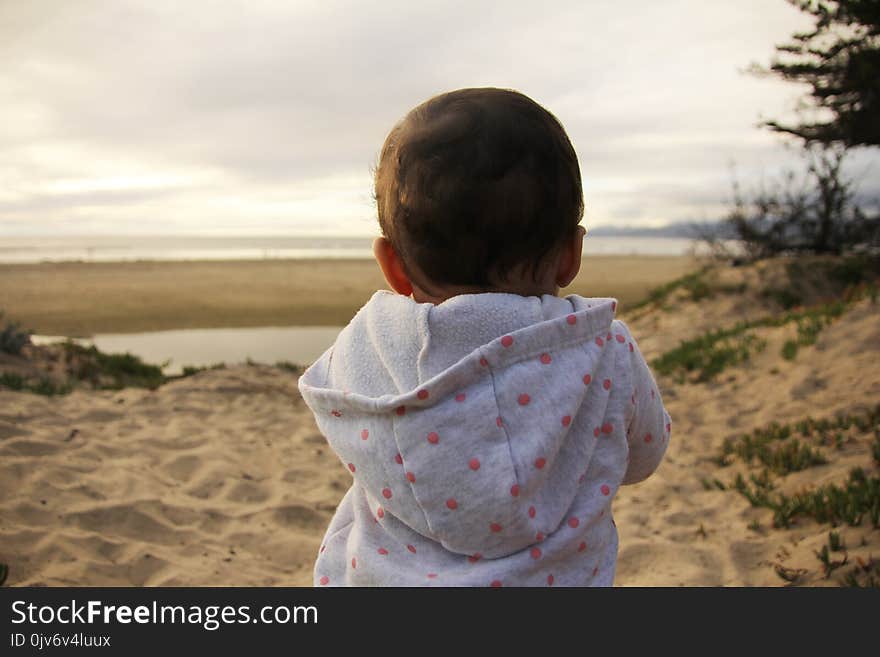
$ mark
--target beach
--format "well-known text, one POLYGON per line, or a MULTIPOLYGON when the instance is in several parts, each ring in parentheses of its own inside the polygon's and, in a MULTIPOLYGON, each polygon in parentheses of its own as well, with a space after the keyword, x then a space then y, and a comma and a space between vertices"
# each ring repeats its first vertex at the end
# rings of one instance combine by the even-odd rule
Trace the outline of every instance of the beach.
MULTIPOLYGON (((388 289, 375 261, 362 259, 289 260, 284 259, 216 261, 0 264, 0 307, 9 317, 43 335, 87 336, 96 333, 117 333, 193 328, 277 326, 344 326, 377 289, 388 289)), ((674 279, 695 268, 694 259, 686 256, 596 256, 583 259, 582 271, 566 292, 590 296, 615 296, 624 305, 640 300, 649 288, 674 279)))
MULTIPOLYGON (((774 526, 774 510, 752 504, 736 486, 737 475, 769 499, 845 482, 854 467, 875 478, 880 465, 871 457, 880 387, 880 314, 876 298, 864 285, 844 294, 807 275, 783 262, 751 267, 717 266, 702 275, 692 259, 624 258, 586 260, 577 282, 563 292, 619 297, 621 315, 655 369, 659 389, 674 423, 669 450, 657 472, 644 482, 622 488, 612 507, 620 536, 617 586, 838 586, 847 573, 864 582, 874 571, 880 533, 867 512, 856 522, 829 523, 802 514, 788 517, 789 526, 774 526), (767 450, 801 441, 826 461, 772 470, 772 486, 761 487, 763 467, 738 455, 743 436, 765 432, 774 424, 791 427, 791 437, 775 435, 767 450), (739 349, 718 372, 685 368, 675 358, 680 343, 744 322, 752 322, 732 337, 739 349), (836 423, 827 434, 809 429, 808 418, 836 423), (803 314, 837 298, 845 300, 834 310, 803 314), (800 327, 821 317, 810 343, 800 327), (649 291, 675 281, 642 305, 649 291), (825 545, 830 565, 830 571, 817 556, 825 545), (828 551, 831 532, 842 542, 828 551), (780 290, 798 298, 794 305, 780 290)), ((93 390, 81 385, 66 395, 47 396, 0 388, 0 562, 10 565, 8 585, 155 586, 311 586, 313 564, 326 526, 352 479, 319 432, 296 387, 299 369, 252 363, 207 370, 148 389, 93 390)), ((376 266, 366 261, 316 262, 238 262, 8 265, 0 268, 0 306, 13 318, 41 332, 64 335, 185 327, 344 323, 381 283, 376 266)))

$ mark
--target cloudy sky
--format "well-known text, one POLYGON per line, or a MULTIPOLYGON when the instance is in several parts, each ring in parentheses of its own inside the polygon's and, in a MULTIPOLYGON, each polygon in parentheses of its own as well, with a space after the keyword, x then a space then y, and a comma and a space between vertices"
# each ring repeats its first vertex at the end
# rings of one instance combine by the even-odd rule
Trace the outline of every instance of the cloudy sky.
MULTIPOLYGON (((730 196, 731 166, 743 182, 766 177, 797 158, 780 137, 755 127, 762 117, 786 117, 802 92, 795 86, 742 73, 752 62, 767 63, 778 44, 809 23, 784 0, 597 0, 504 2, 209 0, 0 0, 0 234, 374 234, 370 172, 387 131, 410 107, 439 92, 461 87, 495 86, 519 89, 550 109, 564 124, 578 153, 584 179, 588 225, 649 225, 720 218, 730 196)), ((879 178, 880 160, 872 153, 855 159, 857 175, 879 178)))

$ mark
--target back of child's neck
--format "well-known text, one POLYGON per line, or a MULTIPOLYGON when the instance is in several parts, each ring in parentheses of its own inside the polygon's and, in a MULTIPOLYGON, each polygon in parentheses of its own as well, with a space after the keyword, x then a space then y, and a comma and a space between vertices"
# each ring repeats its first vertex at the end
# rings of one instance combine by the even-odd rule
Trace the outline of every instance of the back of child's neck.
POLYGON ((499 293, 511 294, 526 297, 534 296, 539 297, 545 295, 558 296, 559 287, 534 284, 519 284, 519 285, 485 287, 468 286, 458 287, 438 288, 428 291, 418 288, 414 284, 411 298, 418 303, 429 303, 437 305, 458 296, 472 294, 499 293))

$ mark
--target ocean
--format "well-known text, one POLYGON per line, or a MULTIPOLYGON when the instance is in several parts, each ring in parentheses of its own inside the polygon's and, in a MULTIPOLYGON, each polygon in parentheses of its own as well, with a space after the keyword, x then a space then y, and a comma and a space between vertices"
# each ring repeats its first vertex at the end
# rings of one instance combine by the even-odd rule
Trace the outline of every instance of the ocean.
MULTIPOLYGON (((0 263, 15 264, 74 261, 99 262, 150 260, 234 260, 343 258, 368 259, 372 257, 371 246, 373 237, 313 237, 291 236, 241 237, 195 236, 121 236, 12 236, 0 237, 0 263)), ((584 255, 687 255, 695 249, 694 240, 680 238, 648 237, 609 237, 588 235, 584 243, 584 255)))

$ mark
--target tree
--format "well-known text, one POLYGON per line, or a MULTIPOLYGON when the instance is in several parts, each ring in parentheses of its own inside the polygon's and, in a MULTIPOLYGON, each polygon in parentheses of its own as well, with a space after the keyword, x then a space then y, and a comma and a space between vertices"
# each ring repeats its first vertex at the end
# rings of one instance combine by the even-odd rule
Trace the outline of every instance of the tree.
POLYGON ((786 0, 791 4, 812 16, 815 23, 813 30, 792 35, 792 41, 775 47, 781 55, 773 60, 769 68, 753 67, 752 72, 777 75, 788 81, 807 83, 811 88, 804 106, 809 110, 797 126, 768 120, 764 125, 776 131, 793 135, 808 143, 880 146, 880 0, 786 0), (822 121, 822 114, 831 117, 822 121))
POLYGON ((804 149, 807 160, 806 174, 800 177, 791 170, 769 187, 765 185, 747 199, 743 197, 739 185, 734 181, 734 206, 725 220, 733 230, 749 258, 755 259, 787 253, 841 254, 858 247, 877 247, 880 243, 880 214, 876 210, 870 214, 857 202, 852 182, 843 178, 841 170, 847 151, 845 146, 830 147, 825 146, 804 149))

